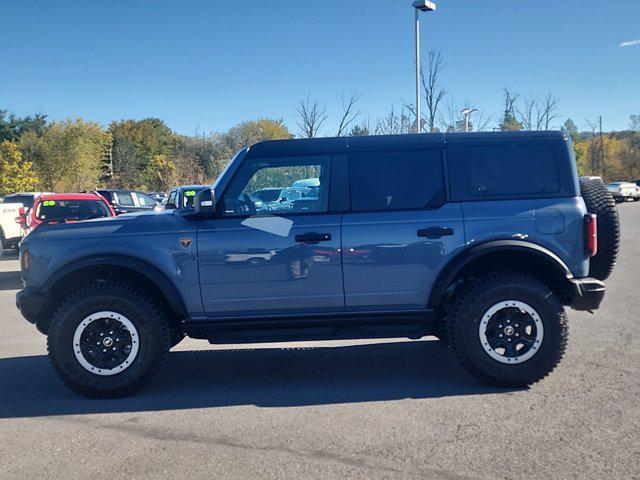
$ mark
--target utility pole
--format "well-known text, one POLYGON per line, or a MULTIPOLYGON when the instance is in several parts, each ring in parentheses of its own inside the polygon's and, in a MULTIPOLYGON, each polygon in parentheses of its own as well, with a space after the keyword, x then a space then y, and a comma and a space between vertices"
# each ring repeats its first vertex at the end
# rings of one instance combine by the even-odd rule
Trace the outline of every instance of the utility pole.
POLYGON ((461 111, 464 117, 464 132, 467 133, 470 131, 470 115, 478 110, 474 108, 466 108, 461 111))
POLYGON ((413 5, 415 12, 415 59, 416 77, 415 81, 416 97, 416 129, 417 133, 422 133, 421 116, 421 111, 420 76, 420 36, 419 13, 421 11, 426 12, 431 11, 435 11, 437 7, 435 3, 427 0, 414 0, 413 5))
POLYGON ((416 78, 415 85, 416 93, 415 91, 416 99, 416 127, 417 133, 422 133, 421 118, 421 103, 420 80, 420 37, 419 14, 419 9, 414 7, 415 13, 415 38, 416 78))

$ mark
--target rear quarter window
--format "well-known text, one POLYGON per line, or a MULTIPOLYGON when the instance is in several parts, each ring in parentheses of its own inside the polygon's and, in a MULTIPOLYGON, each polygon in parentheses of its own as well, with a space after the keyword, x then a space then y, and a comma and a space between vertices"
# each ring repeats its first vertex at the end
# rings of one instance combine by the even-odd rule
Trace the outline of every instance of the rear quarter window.
POLYGON ((467 176, 467 190, 470 195, 476 196, 548 194, 559 192, 561 187, 558 164, 553 147, 549 145, 486 145, 466 148, 465 156, 467 176))

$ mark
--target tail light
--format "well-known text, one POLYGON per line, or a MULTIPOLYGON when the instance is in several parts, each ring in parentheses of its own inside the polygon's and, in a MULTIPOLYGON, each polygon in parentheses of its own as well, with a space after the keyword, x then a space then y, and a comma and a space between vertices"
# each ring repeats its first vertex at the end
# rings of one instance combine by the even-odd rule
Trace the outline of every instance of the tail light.
POLYGON ((30 255, 28 250, 24 250, 20 255, 20 260, 21 268, 22 272, 26 272, 29 270, 30 266, 30 255))
POLYGON ((586 256, 592 257, 596 255, 598 250, 597 233, 597 216, 594 214, 588 214, 584 216, 584 251, 586 256))
POLYGON ((26 223, 26 211, 25 207, 20 207, 19 209, 19 213, 18 217, 15 218, 16 222, 24 226, 26 223))

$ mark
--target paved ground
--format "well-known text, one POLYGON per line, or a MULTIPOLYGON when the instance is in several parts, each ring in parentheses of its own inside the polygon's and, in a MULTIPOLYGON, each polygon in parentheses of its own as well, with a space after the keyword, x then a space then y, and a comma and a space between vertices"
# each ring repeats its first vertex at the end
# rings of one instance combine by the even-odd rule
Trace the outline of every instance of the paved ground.
POLYGON ((21 319, 13 304, 18 281, 16 258, 0 260, 0 479, 91 478, 399 478, 456 479, 478 478, 607 479, 640 478, 640 340, 639 330, 640 204, 621 205, 623 243, 620 265, 611 280, 603 308, 595 315, 570 311, 571 343, 564 361, 552 376, 527 391, 506 391, 485 387, 463 372, 447 349, 435 341, 361 342, 331 342, 222 349, 197 341, 187 341, 171 354, 158 379, 137 397, 114 401, 91 401, 80 398, 59 384, 45 356, 45 338, 21 319))

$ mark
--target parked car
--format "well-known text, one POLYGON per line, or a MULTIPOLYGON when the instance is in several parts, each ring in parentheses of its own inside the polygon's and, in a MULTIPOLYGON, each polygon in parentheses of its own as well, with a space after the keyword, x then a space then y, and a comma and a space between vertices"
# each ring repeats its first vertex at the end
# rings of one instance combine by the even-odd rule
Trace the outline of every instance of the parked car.
POLYGON ((24 208, 29 209, 33 207, 34 202, 36 198, 42 195, 49 194, 51 192, 24 192, 20 193, 15 193, 6 195, 3 200, 3 203, 20 203, 24 208))
POLYGON ((144 192, 120 189, 104 189, 98 191, 110 204, 117 215, 134 212, 149 211, 153 210, 157 203, 155 199, 144 192))
POLYGON ((0 249, 7 249, 16 248, 24 233, 22 228, 20 215, 23 210, 22 203, 2 203, 0 206, 0 249))
POLYGON ((158 204, 162 204, 166 203, 168 196, 168 194, 163 192, 151 192, 147 194, 152 197, 156 202, 158 204))
POLYGON ((48 194, 37 197, 34 204, 27 217, 26 224, 27 234, 44 225, 53 225, 63 223, 71 223, 98 218, 111 217, 115 216, 115 212, 106 199, 97 193, 60 193, 56 194, 48 194))
POLYGON ((6 249, 13 248, 17 248, 19 242, 26 233, 26 222, 27 216, 34 204, 36 198, 48 192, 20 192, 6 195, 2 201, 0 208, 0 235, 2 247, 6 249))
POLYGON ((633 201, 638 201, 640 198, 640 193, 636 184, 635 183, 618 181, 619 182, 613 182, 608 184, 607 188, 612 194, 616 202, 633 201))
POLYGON ((261 200, 267 205, 278 200, 283 189, 284 188, 278 187, 271 187, 269 188, 262 188, 253 192, 252 191, 252 195, 261 200))
POLYGON ((142 388, 158 371, 170 348, 186 335, 216 343, 236 343, 394 337, 416 339, 432 334, 447 342, 464 367, 483 382, 502 387, 525 387, 547 376, 562 358, 568 339, 565 307, 595 312, 605 295, 605 280, 613 270, 618 252, 619 224, 614 199, 602 181, 578 180, 571 140, 559 132, 483 132, 266 141, 240 150, 211 188, 197 193, 193 209, 180 209, 127 219, 123 217, 38 229, 21 242, 20 259, 25 288, 16 295, 22 315, 48 336, 49 357, 57 374, 71 389, 90 397, 120 397, 142 388), (293 184, 312 168, 318 174, 318 200, 304 212, 283 211, 257 217, 250 185, 278 188, 284 175, 293 184))
POLYGON ((305 199, 307 196, 312 194, 312 189, 304 186, 298 187, 291 186, 281 190, 279 198, 275 201, 267 204, 269 211, 278 212, 285 212, 294 211, 295 202, 305 199))
POLYGON ((299 187, 297 188, 303 187, 307 187, 311 188, 312 187, 316 188, 320 187, 320 179, 318 178, 306 178, 304 179, 298 180, 294 182, 293 181, 292 187, 299 187))
POLYGON ((4 197, 3 203, 22 203, 23 209, 21 212, 21 218, 24 220, 21 222, 24 226, 24 222, 29 211, 33 206, 36 198, 40 196, 53 193, 51 192, 24 192, 20 193, 16 193, 10 194, 4 197))
POLYGON ((200 185, 186 185, 173 188, 170 192, 166 203, 163 205, 163 209, 169 210, 178 208, 183 209, 193 208, 193 202, 197 194, 201 191, 210 188, 210 186, 200 185))

